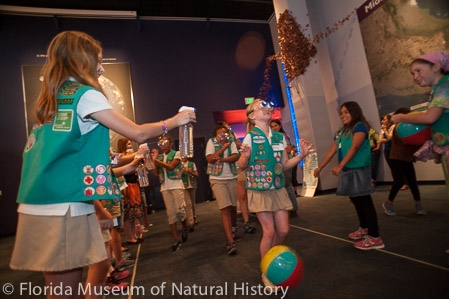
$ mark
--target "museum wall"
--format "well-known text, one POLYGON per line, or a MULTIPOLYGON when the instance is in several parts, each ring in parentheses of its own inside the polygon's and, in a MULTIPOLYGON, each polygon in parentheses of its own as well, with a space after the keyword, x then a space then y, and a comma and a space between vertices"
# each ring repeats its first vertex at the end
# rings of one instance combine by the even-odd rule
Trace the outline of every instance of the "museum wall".
MULTIPOLYGON (((337 117, 336 108, 343 102, 352 100, 358 102, 361 106, 367 119, 375 129, 380 130, 380 103, 376 99, 375 88, 373 84, 371 72, 367 57, 367 46, 364 42, 364 38, 370 38, 365 36, 355 12, 335 33, 330 34, 326 40, 326 46, 331 63, 332 75, 337 97, 328 97, 328 103, 329 113, 337 117)), ((381 1, 350 0, 339 2, 328 0, 322 0, 317 3, 313 1, 307 1, 312 10, 310 14, 313 18, 320 16, 322 26, 320 32, 346 17, 353 11, 364 4, 363 8, 372 7, 381 1)), ((418 181, 444 181, 444 176, 441 164, 436 164, 432 161, 426 162, 415 162, 415 168, 418 181)), ((379 161, 378 182, 391 182, 393 178, 382 154, 379 161)), ((404 79, 414 85, 408 69, 408 65, 416 54, 404 56, 405 65, 402 69, 402 75, 404 79)), ((397 63, 387 61, 384 56, 381 61, 377 60, 372 63, 384 63, 384 68, 397 63)), ((413 14, 404 14, 396 17, 400 19, 407 17, 410 23, 415 23, 413 14)), ((341 124, 340 119, 333 121, 332 132, 341 125, 341 124)), ((400 1, 393 0, 385 2, 390 5, 403 5, 400 1)), ((416 43, 413 48, 429 50, 425 48, 425 44, 416 43)), ((379 43, 377 51, 381 51, 386 47, 379 43)), ((396 108, 407 104, 398 102, 396 108)), ((374 10, 373 15, 378 12, 374 10)), ((425 92, 424 88, 421 92, 425 92)))
MULTIPOLYGON (((319 162, 323 159, 330 147, 335 133, 341 126, 339 115, 339 106, 345 101, 355 101, 359 103, 367 119, 375 129, 380 130, 380 116, 366 55, 366 51, 358 19, 355 10, 366 2, 362 0, 347 0, 343 1, 323 0, 318 1, 310 0, 274 0, 276 16, 288 9, 293 15, 304 30, 306 36, 313 37, 323 33, 328 33, 328 28, 338 28, 317 43, 317 54, 312 60, 304 75, 293 80, 291 84, 292 95, 298 129, 301 137, 313 142, 317 151, 319 162)), ((441 164, 417 162, 415 166, 418 181, 443 181, 444 177, 441 164)), ((338 162, 335 157, 320 174, 318 190, 327 190, 336 188, 337 179, 329 170, 338 162)), ((392 182, 391 174, 382 154, 379 161, 378 176, 378 182, 392 182)), ((404 76, 409 77, 408 68, 404 68, 404 76)), ((287 104, 282 114, 288 114, 287 104)))

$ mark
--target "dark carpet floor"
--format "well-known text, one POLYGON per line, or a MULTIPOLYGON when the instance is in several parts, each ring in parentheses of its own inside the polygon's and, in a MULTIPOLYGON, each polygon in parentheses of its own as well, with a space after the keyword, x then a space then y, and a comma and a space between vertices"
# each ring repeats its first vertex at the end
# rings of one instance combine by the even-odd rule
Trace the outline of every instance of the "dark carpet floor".
MULTIPOLYGON (((429 214, 422 216, 415 215, 414 203, 409 190, 400 191, 395 201, 397 216, 386 216, 380 204, 388 197, 388 185, 378 186, 373 195, 382 237, 386 245, 385 249, 364 251, 354 249, 346 234, 358 228, 355 211, 348 198, 336 196, 332 193, 320 193, 312 198, 298 197, 299 216, 291 219, 291 228, 286 245, 295 249, 304 262, 304 275, 300 284, 286 293, 265 294, 260 275, 259 243, 261 236, 261 230, 256 218, 252 216, 252 221, 258 231, 251 235, 243 232, 243 224, 239 218, 241 242, 237 243, 238 255, 230 257, 226 255, 225 240, 221 227, 220 215, 215 201, 197 203, 197 216, 199 223, 179 251, 171 252, 172 239, 168 227, 164 210, 148 215, 153 226, 142 236, 146 239, 139 245, 126 245, 136 259, 135 266, 129 269, 133 275, 125 281, 131 282, 127 294, 111 294, 105 298, 297 298, 305 299, 328 298, 449 298, 449 256, 445 252, 449 247, 449 202, 443 184, 420 185, 423 204, 429 214)), ((36 293, 44 284, 41 273, 9 270, 8 264, 15 237, 3 237, 0 244, 0 282, 2 286, 0 298, 46 298, 36 293), (31 287, 35 287, 36 292, 26 291, 31 287), (12 295, 6 294, 12 290, 12 295)))

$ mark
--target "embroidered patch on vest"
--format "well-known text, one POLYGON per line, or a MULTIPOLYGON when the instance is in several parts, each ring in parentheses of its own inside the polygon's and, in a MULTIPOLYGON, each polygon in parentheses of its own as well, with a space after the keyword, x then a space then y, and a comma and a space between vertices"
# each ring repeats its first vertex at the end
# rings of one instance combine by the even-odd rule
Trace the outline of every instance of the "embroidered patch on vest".
POLYGON ((27 152, 32 149, 34 145, 36 142, 36 138, 34 134, 30 134, 28 137, 25 149, 24 151, 27 152))
POLYGON ((58 99, 58 104, 69 104, 69 105, 73 104, 74 100, 74 98, 65 98, 61 99, 58 99))
POLYGON ((106 177, 103 175, 98 175, 96 178, 96 182, 101 185, 103 185, 106 181, 106 177))
POLYGON ((90 165, 87 165, 83 167, 83 172, 86 174, 92 174, 94 172, 94 168, 90 165))
POLYGON ((265 137, 263 136, 253 136, 253 142, 257 144, 264 143, 265 141, 265 137))
POLYGON ((53 130, 56 131, 61 131, 70 132, 72 128, 72 124, 74 112, 70 109, 59 109, 56 114, 54 123, 53 124, 53 130))
POLYGON ((84 195, 89 197, 95 195, 95 189, 92 187, 87 187, 86 189, 85 187, 84 194, 84 195))
POLYGON ((97 194, 101 196, 105 194, 107 190, 105 186, 98 186, 96 189, 97 194))
POLYGON ((105 165, 100 164, 98 165, 97 165, 95 169, 98 174, 102 174, 105 173, 106 169, 107 169, 105 165))
POLYGON ((85 176, 83 180, 84 184, 87 185, 92 185, 94 181, 94 178, 92 176, 88 175, 89 176, 85 176))
POLYGON ((78 89, 82 86, 82 84, 75 82, 69 82, 62 87, 59 92, 63 95, 72 95, 76 93, 78 89))

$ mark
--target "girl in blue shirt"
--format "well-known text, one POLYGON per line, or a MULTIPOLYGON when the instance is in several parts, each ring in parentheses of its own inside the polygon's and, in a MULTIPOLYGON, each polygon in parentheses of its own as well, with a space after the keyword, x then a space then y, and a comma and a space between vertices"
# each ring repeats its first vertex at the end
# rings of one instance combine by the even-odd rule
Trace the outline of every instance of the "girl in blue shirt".
POLYGON ((360 228, 347 236, 354 240, 361 240, 354 243, 355 248, 364 250, 385 248, 384 244, 379 235, 379 231, 376 211, 370 194, 374 192, 374 188, 371 182, 371 173, 370 146, 368 138, 368 134, 369 126, 358 103, 352 101, 343 103, 340 107, 340 116, 343 126, 339 131, 329 151, 320 165, 314 172, 315 177, 327 165, 336 153, 338 156, 338 165, 332 168, 332 173, 339 177, 336 194, 348 196, 354 205, 358 216, 360 228))

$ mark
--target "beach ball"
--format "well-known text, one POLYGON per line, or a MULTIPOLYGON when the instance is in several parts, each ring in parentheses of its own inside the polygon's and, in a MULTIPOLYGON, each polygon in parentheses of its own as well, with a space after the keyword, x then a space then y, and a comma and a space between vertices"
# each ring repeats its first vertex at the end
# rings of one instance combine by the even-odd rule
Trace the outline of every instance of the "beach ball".
POLYGON ((426 141, 431 139, 431 129, 430 125, 425 125, 406 123, 399 123, 396 127, 396 131, 398 136, 403 143, 413 145, 423 145, 426 141))
POLYGON ((295 286, 301 281, 304 270, 304 266, 302 260, 294 250, 287 246, 283 245, 278 245, 271 248, 263 257, 260 264, 261 270, 265 275, 274 285, 284 287, 289 287, 291 288, 295 286))

